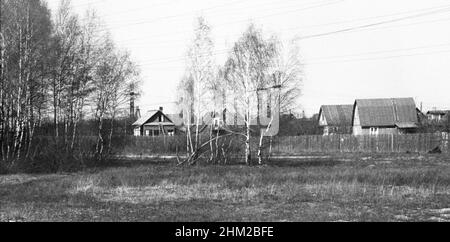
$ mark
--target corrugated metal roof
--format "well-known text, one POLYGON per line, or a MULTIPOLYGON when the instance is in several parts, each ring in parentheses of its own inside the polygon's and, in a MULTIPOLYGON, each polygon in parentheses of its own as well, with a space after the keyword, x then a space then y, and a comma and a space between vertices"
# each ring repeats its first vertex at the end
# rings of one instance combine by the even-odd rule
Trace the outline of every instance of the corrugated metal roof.
POLYGON ((324 115, 326 119, 327 125, 334 126, 351 126, 352 124, 353 110, 353 105, 323 105, 321 108, 320 112, 324 115))
POLYGON ((356 107, 358 108, 358 112, 361 125, 365 127, 376 126, 396 126, 409 123, 417 124, 418 122, 417 114, 416 110, 416 106, 413 98, 392 98, 390 99, 362 99, 356 100, 356 107))

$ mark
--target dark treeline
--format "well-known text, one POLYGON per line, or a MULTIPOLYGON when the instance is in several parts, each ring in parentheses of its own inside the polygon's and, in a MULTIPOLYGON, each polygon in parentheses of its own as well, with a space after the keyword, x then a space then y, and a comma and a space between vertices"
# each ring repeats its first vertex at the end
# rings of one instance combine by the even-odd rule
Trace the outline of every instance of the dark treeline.
POLYGON ((108 153, 108 141, 116 132, 119 122, 115 120, 126 115, 123 108, 128 94, 137 92, 138 71, 127 52, 117 49, 94 12, 89 10, 81 17, 72 11, 70 1, 63 0, 57 10, 52 14, 44 1, 38 0, 0 0, 0 170, 12 170, 14 166, 23 161, 35 160, 44 152, 57 152, 73 159, 84 159, 77 156, 76 151, 80 145, 78 138, 83 131, 97 136, 91 159, 100 160, 108 153), (54 141, 47 149, 36 152, 31 148, 37 135, 51 135, 54 141))

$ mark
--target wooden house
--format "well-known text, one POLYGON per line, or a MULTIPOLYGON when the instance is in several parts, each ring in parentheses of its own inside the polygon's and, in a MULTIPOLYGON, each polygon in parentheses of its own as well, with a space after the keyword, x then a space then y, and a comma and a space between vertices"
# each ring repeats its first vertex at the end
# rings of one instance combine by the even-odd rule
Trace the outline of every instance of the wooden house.
POLYGON ((356 100, 354 105, 352 123, 354 135, 368 135, 391 134, 413 133, 417 131, 419 123, 417 109, 413 98, 389 98, 387 99, 362 99, 356 100))
POLYGON ((152 110, 143 115, 133 124, 134 136, 150 136, 154 137, 159 136, 165 136, 163 135, 171 136, 175 135, 176 129, 176 125, 169 116, 163 113, 163 107, 158 110, 152 110))
POLYGON ((440 122, 446 120, 448 117, 448 115, 450 112, 449 110, 432 110, 427 112, 427 118, 429 121, 436 122, 440 122))
POLYGON ((352 125, 353 105, 324 105, 320 108, 319 115, 319 125, 323 130, 323 135, 340 134, 352 134, 352 125))

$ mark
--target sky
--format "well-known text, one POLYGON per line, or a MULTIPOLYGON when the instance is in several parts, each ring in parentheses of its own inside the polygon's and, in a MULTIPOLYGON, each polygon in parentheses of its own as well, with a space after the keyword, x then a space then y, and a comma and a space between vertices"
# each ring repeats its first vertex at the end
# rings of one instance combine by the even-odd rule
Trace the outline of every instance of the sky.
MULTIPOLYGON (((302 94, 297 103, 308 117, 319 112, 320 105, 333 104, 353 104, 355 99, 370 98, 413 97, 418 107, 423 107, 423 111, 435 109, 450 109, 450 1, 445 0, 226 0, 77 0, 72 3, 76 12, 82 14, 89 8, 95 9, 119 47, 130 51, 132 58, 141 67, 142 81, 142 95, 137 104, 143 112, 163 106, 167 113, 175 112, 176 88, 185 70, 185 58, 188 47, 192 40, 195 20, 199 16, 203 16, 211 27, 215 48, 215 57, 219 64, 225 61, 227 52, 250 24, 255 23, 267 36, 276 35, 285 44, 294 41, 299 45, 304 74, 302 94)), ((46 0, 53 12, 57 7, 60 0, 46 0)))

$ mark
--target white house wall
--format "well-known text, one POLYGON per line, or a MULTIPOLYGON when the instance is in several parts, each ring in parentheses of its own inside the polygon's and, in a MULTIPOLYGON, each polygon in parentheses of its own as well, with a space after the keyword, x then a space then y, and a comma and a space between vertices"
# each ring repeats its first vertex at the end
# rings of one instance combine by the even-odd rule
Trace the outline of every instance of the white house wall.
POLYGON ((363 135, 363 131, 361 125, 360 126, 360 121, 358 108, 356 105, 353 118, 353 135, 363 135))

